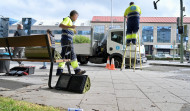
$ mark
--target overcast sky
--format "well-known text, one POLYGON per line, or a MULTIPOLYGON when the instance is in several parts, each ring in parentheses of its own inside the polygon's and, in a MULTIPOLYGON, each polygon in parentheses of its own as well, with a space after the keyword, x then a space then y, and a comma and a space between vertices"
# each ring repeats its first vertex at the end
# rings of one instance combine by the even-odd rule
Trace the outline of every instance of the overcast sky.
MULTIPOLYGON (((31 17, 38 20, 62 20, 62 18, 68 16, 70 11, 74 9, 78 11, 80 15, 79 19, 91 20, 93 16, 110 16, 111 10, 111 0, 0 0, 0 15, 2 15, 6 17, 14 18, 19 20, 23 17, 31 17)), ((147 17, 176 17, 180 15, 180 8, 179 3, 180 5, 180 0, 161 0, 158 4, 158 11, 154 10, 153 5, 153 0, 133 0, 136 4, 140 6, 142 10, 142 16, 147 17)), ((113 0, 113 16, 123 16, 123 14, 125 10, 128 6, 130 1, 132 0, 113 0)), ((184 0, 184 5, 186 6, 186 10, 185 14, 189 17, 190 17, 190 0, 184 0)))

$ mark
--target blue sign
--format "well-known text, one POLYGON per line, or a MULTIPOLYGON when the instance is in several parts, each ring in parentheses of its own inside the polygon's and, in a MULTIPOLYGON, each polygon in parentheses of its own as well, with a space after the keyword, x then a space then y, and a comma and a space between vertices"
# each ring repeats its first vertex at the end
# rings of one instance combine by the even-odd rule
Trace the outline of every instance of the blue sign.
POLYGON ((120 46, 116 46, 116 50, 120 50, 120 46))

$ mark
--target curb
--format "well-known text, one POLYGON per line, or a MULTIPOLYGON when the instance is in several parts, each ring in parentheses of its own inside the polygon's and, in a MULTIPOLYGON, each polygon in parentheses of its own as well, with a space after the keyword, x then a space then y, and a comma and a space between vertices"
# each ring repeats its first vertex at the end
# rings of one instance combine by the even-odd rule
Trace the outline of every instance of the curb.
POLYGON ((153 65, 162 66, 169 66, 182 67, 190 67, 190 65, 186 65, 180 64, 182 65, 172 64, 168 64, 156 63, 149 63, 149 65, 153 65))

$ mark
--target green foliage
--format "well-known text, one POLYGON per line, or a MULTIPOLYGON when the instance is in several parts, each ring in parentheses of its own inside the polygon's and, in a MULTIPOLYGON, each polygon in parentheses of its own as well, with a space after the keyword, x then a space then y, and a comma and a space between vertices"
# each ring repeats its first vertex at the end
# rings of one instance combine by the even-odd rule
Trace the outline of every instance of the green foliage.
POLYGON ((90 39, 88 37, 80 35, 76 35, 75 37, 74 35, 73 42, 74 43, 76 44, 81 43, 90 43, 90 39))
POLYGON ((152 55, 146 55, 147 60, 152 60, 152 58, 153 60, 152 55))

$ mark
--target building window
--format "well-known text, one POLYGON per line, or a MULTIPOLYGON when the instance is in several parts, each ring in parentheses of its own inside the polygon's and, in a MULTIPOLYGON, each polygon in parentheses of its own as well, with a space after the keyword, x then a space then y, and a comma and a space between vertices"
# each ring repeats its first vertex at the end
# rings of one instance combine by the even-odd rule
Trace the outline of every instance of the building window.
POLYGON ((95 26, 94 27, 94 32, 99 33, 104 33, 105 27, 106 26, 101 25, 97 26, 99 25, 95 26))
POLYGON ((145 54, 147 54, 152 55, 153 53, 153 45, 145 45, 145 54))
POLYGON ((157 29, 157 42, 160 43, 170 43, 171 41, 171 26, 158 26, 157 29))
MULTIPOLYGON (((31 34, 46 34, 46 30, 31 30, 31 34)), ((60 30, 52 30, 52 33, 55 34, 61 34, 63 32, 60 30)))
POLYGON ((85 30, 81 31, 83 30, 78 30, 78 35, 91 35, 91 31, 83 31, 85 30))
POLYGON ((94 26, 94 39, 100 41, 104 38, 104 36, 105 26, 103 25, 96 25, 98 26, 94 26))
POLYGON ((152 26, 143 26, 142 30, 142 34, 143 42, 153 42, 153 31, 154 27, 152 26))
POLYGON ((14 34, 16 31, 17 30, 9 30, 9 34, 14 34))
POLYGON ((116 32, 112 32, 111 35, 111 40, 120 44, 123 44, 123 32, 122 31, 118 31, 116 32))
POLYGON ((60 30, 53 30, 53 32, 52 30, 53 34, 62 34, 62 31, 60 30))
POLYGON ((31 30, 31 34, 46 34, 46 30, 31 30))
POLYGON ((118 29, 122 27, 119 25, 112 25, 114 26, 110 25, 109 28, 110 29, 118 29))

